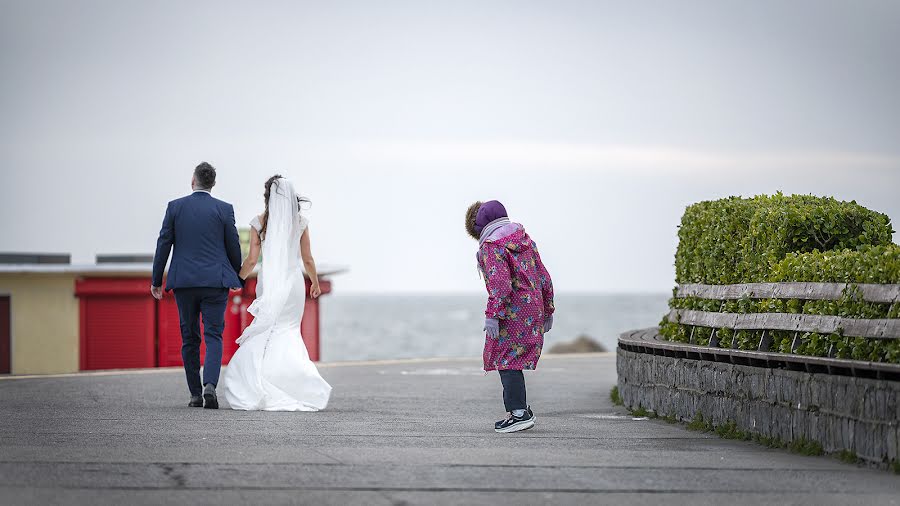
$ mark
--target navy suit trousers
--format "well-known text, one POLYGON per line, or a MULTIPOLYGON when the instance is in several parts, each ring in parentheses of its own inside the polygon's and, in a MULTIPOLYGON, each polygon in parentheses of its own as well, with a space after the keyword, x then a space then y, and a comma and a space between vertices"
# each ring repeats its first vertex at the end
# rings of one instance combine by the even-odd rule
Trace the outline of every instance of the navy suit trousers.
POLYGON ((179 288, 174 290, 179 313, 182 339, 182 357, 189 389, 192 396, 200 396, 204 384, 218 385, 222 359, 222 336, 229 290, 225 288, 179 288), (202 381, 200 375, 200 348, 201 344, 200 321, 202 315, 206 351, 202 381))

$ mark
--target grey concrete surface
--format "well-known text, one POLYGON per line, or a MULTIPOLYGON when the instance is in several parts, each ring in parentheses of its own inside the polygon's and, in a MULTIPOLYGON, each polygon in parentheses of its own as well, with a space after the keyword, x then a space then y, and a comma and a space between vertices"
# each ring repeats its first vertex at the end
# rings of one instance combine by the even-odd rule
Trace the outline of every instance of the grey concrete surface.
POLYGON ((830 458, 801 456, 695 432, 657 420, 635 420, 609 402, 608 391, 615 383, 615 355, 545 356, 538 371, 526 375, 529 399, 538 418, 535 429, 512 435, 494 434, 492 423, 503 415, 498 377, 481 373, 478 360, 441 360, 322 365, 322 375, 335 387, 328 410, 317 413, 272 413, 188 408, 183 374, 178 370, 26 379, 0 378, 0 504, 502 504, 900 504, 900 476, 845 464, 830 458))

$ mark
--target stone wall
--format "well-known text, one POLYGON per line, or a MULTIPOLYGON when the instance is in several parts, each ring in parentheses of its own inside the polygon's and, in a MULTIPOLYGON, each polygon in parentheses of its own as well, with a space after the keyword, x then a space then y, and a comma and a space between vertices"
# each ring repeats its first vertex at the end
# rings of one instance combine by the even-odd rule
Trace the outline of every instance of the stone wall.
POLYGON ((739 429, 788 442, 803 439, 819 442, 826 452, 853 451, 862 459, 879 464, 898 459, 900 437, 900 382, 801 372, 631 352, 617 348, 618 389, 625 405, 632 408, 641 406, 662 416, 674 416, 683 421, 693 420, 698 412, 708 421, 717 426, 733 421, 739 429))

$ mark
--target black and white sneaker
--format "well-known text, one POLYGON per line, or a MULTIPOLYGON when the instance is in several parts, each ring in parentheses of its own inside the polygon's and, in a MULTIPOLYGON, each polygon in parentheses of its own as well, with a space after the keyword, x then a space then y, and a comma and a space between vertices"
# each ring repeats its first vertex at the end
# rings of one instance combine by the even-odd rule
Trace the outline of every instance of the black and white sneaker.
POLYGON ((495 423, 495 432, 502 433, 511 433, 529 429, 533 427, 535 423, 535 418, 530 409, 526 409, 526 411, 521 418, 510 413, 506 419, 495 423))

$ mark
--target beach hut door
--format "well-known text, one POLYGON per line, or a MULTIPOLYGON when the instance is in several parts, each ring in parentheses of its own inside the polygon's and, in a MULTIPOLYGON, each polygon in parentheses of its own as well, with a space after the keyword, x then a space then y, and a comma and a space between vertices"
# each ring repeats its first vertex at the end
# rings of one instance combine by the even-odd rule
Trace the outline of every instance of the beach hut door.
POLYGON ((0 374, 9 374, 11 371, 11 330, 10 307, 10 296, 0 296, 0 374))

